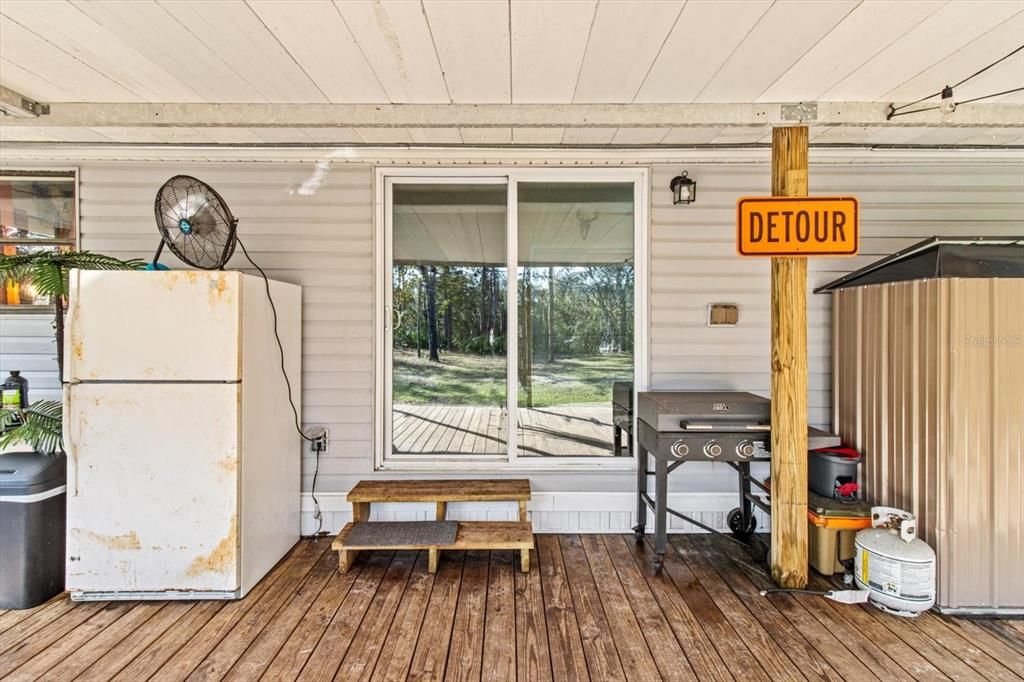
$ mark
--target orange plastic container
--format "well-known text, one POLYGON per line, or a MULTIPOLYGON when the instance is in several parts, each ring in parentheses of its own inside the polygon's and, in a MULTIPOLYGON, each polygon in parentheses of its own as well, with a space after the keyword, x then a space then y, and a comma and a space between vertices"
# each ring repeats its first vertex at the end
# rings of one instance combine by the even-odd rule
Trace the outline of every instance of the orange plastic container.
POLYGON ((845 571, 841 561, 854 559, 854 539, 857 532, 862 529, 871 527, 870 506, 866 503, 846 503, 809 493, 808 504, 809 539, 808 546, 810 565, 823 576, 845 571))

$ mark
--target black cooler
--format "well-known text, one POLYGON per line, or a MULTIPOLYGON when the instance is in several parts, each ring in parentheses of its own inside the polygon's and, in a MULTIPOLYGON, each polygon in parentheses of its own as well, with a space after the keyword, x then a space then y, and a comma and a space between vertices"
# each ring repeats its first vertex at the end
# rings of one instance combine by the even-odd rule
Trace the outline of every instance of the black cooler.
POLYGON ((66 458, 62 455, 47 456, 31 452, 15 452, 0 455, 0 609, 21 609, 33 607, 62 592, 65 581, 66 458))

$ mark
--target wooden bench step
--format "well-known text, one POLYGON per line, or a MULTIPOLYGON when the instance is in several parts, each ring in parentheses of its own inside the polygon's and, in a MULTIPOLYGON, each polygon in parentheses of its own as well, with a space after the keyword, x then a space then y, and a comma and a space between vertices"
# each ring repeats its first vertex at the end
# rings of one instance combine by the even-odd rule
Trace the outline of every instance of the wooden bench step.
POLYGON ((361 481, 349 491, 347 501, 354 503, 392 502, 446 502, 469 501, 528 501, 531 496, 529 479, 471 479, 469 480, 367 480, 361 481))
POLYGON ((332 543, 332 550, 339 551, 339 566, 342 573, 347 572, 359 551, 374 550, 430 550, 429 569, 431 573, 436 572, 439 550, 519 550, 521 554, 521 569, 525 572, 529 572, 529 552, 534 546, 532 524, 528 521, 461 521, 459 525, 454 543, 446 545, 422 545, 382 546, 350 545, 346 541, 355 523, 351 522, 346 525, 332 543))

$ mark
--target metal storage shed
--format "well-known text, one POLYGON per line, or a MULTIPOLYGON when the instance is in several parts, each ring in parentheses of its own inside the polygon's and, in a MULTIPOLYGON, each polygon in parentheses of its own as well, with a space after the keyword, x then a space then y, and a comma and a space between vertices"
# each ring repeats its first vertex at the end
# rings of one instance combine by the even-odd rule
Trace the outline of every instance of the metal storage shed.
POLYGON ((946 239, 932 238, 817 289, 816 293, 833 292, 833 429, 865 455, 862 480, 870 502, 907 509, 918 515, 923 538, 936 549, 938 560, 938 606, 942 611, 1024 613, 1024 575, 1019 562, 1024 553, 1024 347, 1024 239, 990 238, 946 239))

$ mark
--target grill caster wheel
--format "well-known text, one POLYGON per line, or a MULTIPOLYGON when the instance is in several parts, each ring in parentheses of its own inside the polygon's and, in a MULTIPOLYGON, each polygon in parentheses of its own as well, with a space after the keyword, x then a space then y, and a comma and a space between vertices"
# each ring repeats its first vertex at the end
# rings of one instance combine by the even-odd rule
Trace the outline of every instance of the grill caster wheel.
POLYGON ((664 555, 659 554, 654 558, 653 563, 653 567, 656 574, 660 574, 662 572, 664 565, 664 555))
POLYGON ((727 515, 727 523, 729 528, 733 535, 739 538, 745 538, 753 534, 756 529, 756 519, 752 514, 745 528, 743 526, 743 517, 742 512, 739 508, 735 508, 727 515))
POLYGON ((637 525, 632 528, 637 543, 642 543, 644 539, 645 533, 645 525, 637 525))

